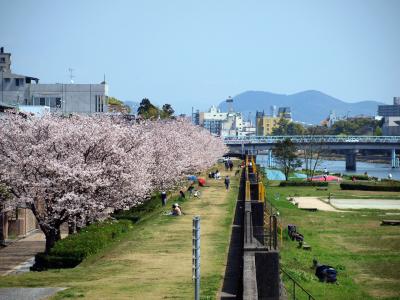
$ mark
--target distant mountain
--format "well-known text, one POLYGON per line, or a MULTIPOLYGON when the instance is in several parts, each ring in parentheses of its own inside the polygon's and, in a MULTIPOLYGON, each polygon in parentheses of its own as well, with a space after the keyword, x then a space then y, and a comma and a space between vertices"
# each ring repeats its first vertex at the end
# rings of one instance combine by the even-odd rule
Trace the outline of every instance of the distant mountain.
MULTIPOLYGON (((378 106, 385 103, 374 101, 364 101, 351 103, 340 100, 318 91, 313 90, 309 90, 290 95, 276 94, 268 92, 258 91, 247 91, 234 97, 233 107, 235 111, 242 112, 246 120, 251 112, 251 119, 254 119, 256 111, 263 111, 269 115, 271 110, 270 106, 275 105, 279 107, 287 106, 291 107, 293 120, 315 124, 319 124, 323 119, 327 118, 331 110, 334 110, 337 117, 346 116, 367 115, 371 116, 376 115, 378 106)), ((227 105, 224 100, 218 107, 223 111, 227 111, 227 105)))

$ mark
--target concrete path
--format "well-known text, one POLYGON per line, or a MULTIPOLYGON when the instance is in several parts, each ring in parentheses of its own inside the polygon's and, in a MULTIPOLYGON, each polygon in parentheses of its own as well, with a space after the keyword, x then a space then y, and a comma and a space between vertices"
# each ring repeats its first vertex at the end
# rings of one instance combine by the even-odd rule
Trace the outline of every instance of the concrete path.
POLYGON ((332 205, 340 209, 374 209, 389 210, 391 209, 396 210, 400 209, 400 200, 380 199, 332 199, 331 202, 332 205))
POLYGON ((336 209, 327 203, 323 201, 316 197, 294 197, 292 201, 292 203, 296 204, 300 209, 315 209, 325 211, 334 211, 338 212, 339 210, 336 209))
POLYGON ((53 295, 57 292, 66 289, 64 288, 0 288, 0 299, 3 300, 36 300, 45 299, 53 295))
MULTIPOLYGON (((43 233, 39 232, 35 232, 27 237, 14 242, 8 246, 0 249, 0 276, 2 276, 13 273, 18 273, 19 269, 24 267, 38 252, 43 252, 45 248, 45 238, 43 233)), ((0 295, 0 299, 4 299, 0 295)))

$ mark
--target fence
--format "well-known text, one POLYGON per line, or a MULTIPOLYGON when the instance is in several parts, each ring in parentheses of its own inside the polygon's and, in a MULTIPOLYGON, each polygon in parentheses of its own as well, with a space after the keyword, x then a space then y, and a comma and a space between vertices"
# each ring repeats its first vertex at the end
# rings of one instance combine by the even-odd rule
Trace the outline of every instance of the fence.
POLYGON ((315 300, 315 298, 307 291, 291 276, 285 271, 281 268, 281 276, 282 280, 285 284, 286 288, 285 289, 286 295, 288 300, 292 299, 295 300, 315 300))

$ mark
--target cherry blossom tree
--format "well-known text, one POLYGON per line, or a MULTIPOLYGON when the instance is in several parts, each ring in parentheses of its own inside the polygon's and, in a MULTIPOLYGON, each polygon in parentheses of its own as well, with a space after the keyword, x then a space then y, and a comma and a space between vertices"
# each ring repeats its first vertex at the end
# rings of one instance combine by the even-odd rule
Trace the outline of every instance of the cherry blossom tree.
POLYGON ((24 118, 18 115, 9 114, 0 120, 0 183, 5 184, 13 196, 12 204, 16 207, 24 207, 31 209, 46 237, 47 253, 60 237, 60 225, 66 222, 72 226, 84 226, 88 223, 105 218, 111 210, 132 207, 146 201, 155 190, 170 189, 185 175, 211 166, 227 150, 221 140, 211 136, 208 132, 183 120, 147 121, 143 123, 131 123, 106 116, 73 116, 68 118, 52 115, 47 115, 41 118, 30 117, 24 118))
POLYGON ((48 251, 60 237, 60 225, 73 219, 83 223, 100 218, 105 214, 108 207, 119 208, 141 203, 152 191, 150 177, 145 168, 150 158, 146 146, 147 134, 141 126, 124 126, 104 117, 80 117, 62 118, 54 116, 25 119, 17 115, 10 115, 2 121, 0 132, 0 181, 8 186, 15 199, 14 205, 31 209, 46 237, 46 251, 48 251))

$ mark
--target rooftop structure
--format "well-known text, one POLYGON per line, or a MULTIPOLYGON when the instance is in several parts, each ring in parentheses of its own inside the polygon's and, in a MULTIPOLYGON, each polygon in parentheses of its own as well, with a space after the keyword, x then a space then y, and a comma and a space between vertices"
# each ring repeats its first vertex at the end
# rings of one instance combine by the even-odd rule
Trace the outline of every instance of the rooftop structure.
MULTIPOLYGON (((50 111, 66 114, 73 113, 100 113, 108 111, 107 100, 108 96, 108 85, 104 82, 97 84, 39 84, 39 79, 35 77, 12 73, 11 68, 11 53, 5 53, 3 46, 0 49, 0 78, 1 82, 0 101, 0 111, 11 108, 17 108, 21 106, 46 106, 50 107, 50 111)), ((33 109, 30 111, 37 111, 37 109, 33 109)))
POLYGON ((394 97, 393 101, 393 105, 379 105, 378 108, 378 115, 384 117, 393 117, 400 116, 400 97, 394 97))

